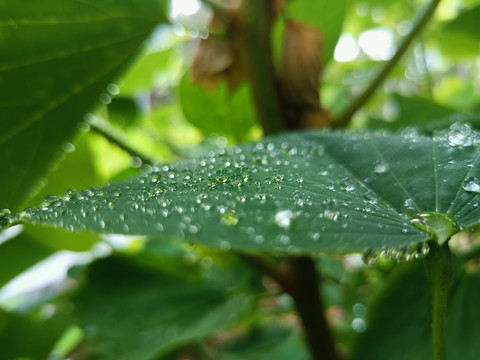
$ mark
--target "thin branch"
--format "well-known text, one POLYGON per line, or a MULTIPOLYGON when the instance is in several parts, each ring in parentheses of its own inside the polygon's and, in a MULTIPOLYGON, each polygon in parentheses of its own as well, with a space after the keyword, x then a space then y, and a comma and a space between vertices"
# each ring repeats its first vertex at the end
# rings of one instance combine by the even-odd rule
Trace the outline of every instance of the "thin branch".
POLYGON ((402 41, 393 57, 385 64, 383 68, 376 77, 364 91, 361 95, 354 99, 340 115, 334 119, 333 124, 334 127, 344 127, 349 123, 354 113, 360 109, 371 97, 389 74, 395 67, 400 59, 405 53, 408 48, 413 41, 421 32, 432 17, 441 0, 432 0, 425 8, 409 34, 402 41))
POLYGON ((131 157, 135 157, 139 158, 142 162, 144 164, 152 165, 156 163, 153 159, 151 159, 129 145, 126 142, 121 135, 115 133, 114 129, 109 129, 109 127, 105 125, 101 125, 96 122, 88 122, 91 130, 96 133, 102 136, 110 142, 116 145, 121 149, 127 152, 131 157))
POLYGON ((284 121, 280 105, 279 89, 276 84, 274 67, 272 55, 271 36, 271 29, 273 21, 273 6, 271 0, 246 0, 243 3, 239 13, 240 17, 242 40, 246 49, 245 60, 248 65, 252 87, 253 95, 260 121, 265 135, 277 133, 281 131, 283 127, 284 121))

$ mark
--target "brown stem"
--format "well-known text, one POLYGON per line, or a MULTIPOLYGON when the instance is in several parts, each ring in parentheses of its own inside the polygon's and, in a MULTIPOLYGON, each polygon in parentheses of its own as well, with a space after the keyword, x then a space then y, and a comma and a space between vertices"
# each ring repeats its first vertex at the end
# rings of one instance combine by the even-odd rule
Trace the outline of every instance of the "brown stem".
POLYGON ((277 133, 281 131, 283 127, 284 121, 280 105, 279 89, 276 84, 271 42, 271 29, 274 15, 273 4, 271 0, 245 0, 240 11, 240 19, 243 29, 242 33, 244 46, 246 50, 245 59, 248 66, 254 99, 258 115, 265 135, 277 133))
POLYGON ((385 64, 383 68, 376 77, 363 92, 363 93, 353 100, 341 114, 333 120, 333 127, 345 127, 351 120, 353 114, 363 106, 371 97, 389 74, 395 67, 410 45, 413 41, 421 32, 425 26, 432 17, 440 1, 441 0, 432 0, 420 15, 420 17, 411 31, 402 41, 393 57, 385 64))
POLYGON ((335 350, 334 341, 325 316, 324 308, 318 283, 318 278, 314 260, 307 256, 291 258, 291 268, 295 286, 293 293, 290 294, 294 301, 303 326, 309 347, 314 360, 338 360, 339 358, 335 350))

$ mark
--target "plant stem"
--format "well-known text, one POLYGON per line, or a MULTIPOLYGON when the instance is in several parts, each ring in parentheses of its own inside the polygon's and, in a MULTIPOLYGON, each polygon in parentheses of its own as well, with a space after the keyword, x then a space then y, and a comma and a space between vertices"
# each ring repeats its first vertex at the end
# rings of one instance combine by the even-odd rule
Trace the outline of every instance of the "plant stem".
POLYGON ((242 31, 244 49, 246 49, 245 60, 248 66, 254 99, 258 115, 265 135, 277 133, 281 131, 284 123, 283 117, 280 109, 279 90, 276 84, 272 53, 271 38, 271 28, 273 20, 273 5, 271 0, 245 0, 240 11, 240 20, 243 27, 242 31))
POLYGON ((427 277, 431 286, 432 296, 432 340, 433 360, 446 360, 446 327, 447 309, 448 295, 452 280, 452 266, 450 250, 448 244, 438 245, 436 241, 430 242, 430 251, 424 261, 427 277))
POLYGON ((309 257, 303 256, 291 258, 291 266, 294 283, 294 291, 290 294, 294 301, 304 329, 309 347, 314 360, 337 360, 338 356, 335 350, 334 341, 325 317, 324 308, 318 283, 318 278, 314 261, 309 257))
POLYGON ((441 0, 432 0, 425 8, 419 17, 409 34, 403 39, 393 57, 385 64, 383 68, 376 77, 362 93, 350 103, 347 107, 338 117, 334 118, 333 123, 333 127, 342 127, 347 125, 350 121, 354 113, 362 107, 370 98, 397 64, 415 38, 419 35, 425 26, 432 17, 441 0))
POLYGON ((102 136, 106 139, 111 143, 117 145, 121 149, 127 152, 130 156, 139 158, 142 162, 142 164, 147 164, 151 165, 155 164, 155 161, 149 158, 135 149, 128 145, 121 136, 117 135, 114 131, 111 131, 108 127, 103 125, 99 125, 95 122, 89 122, 90 129, 94 132, 102 136))

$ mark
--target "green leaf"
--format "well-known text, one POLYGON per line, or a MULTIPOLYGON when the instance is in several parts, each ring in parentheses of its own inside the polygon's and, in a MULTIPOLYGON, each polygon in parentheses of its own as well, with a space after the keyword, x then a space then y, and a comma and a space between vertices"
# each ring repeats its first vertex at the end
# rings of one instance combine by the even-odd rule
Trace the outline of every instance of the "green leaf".
POLYGON ((370 119, 367 126, 372 129, 386 129, 394 131, 408 127, 413 126, 423 133, 431 134, 435 130, 446 128, 456 122, 467 122, 471 124, 477 129, 480 125, 480 115, 472 115, 459 113, 455 110, 437 103, 429 99, 418 97, 406 97, 399 94, 393 94, 391 99, 392 105, 396 109, 396 113, 392 121, 386 121, 378 119, 370 119))
POLYGON ((480 30, 478 26, 478 19, 480 15, 480 5, 476 5, 462 11, 453 19, 445 23, 439 33, 439 43, 440 47, 448 51, 448 55, 457 58, 464 58, 467 56, 478 56, 478 40, 480 36, 480 30))
POLYGON ((348 5, 348 0, 332 1, 320 1, 296 0, 287 2, 286 11, 289 18, 315 27, 320 30, 323 41, 322 50, 323 64, 327 63, 332 59, 334 51, 342 30, 344 19, 348 5))
MULTIPOLYGON (((4 223, 28 222, 63 227, 73 230, 93 230, 98 232, 155 235, 171 235, 214 247, 285 252, 307 252, 316 251, 349 252, 414 245, 434 236, 416 227, 425 212, 442 214, 460 230, 478 224, 480 217, 479 197, 480 191, 479 134, 466 125, 454 124, 451 129, 436 133, 434 137, 421 136, 412 131, 403 134, 315 131, 276 136, 259 143, 225 149, 205 156, 156 168, 152 172, 101 188, 82 191, 64 198, 48 198, 40 208, 2 217, 4 223)), ((435 229, 453 228, 436 223, 435 229)))
POLYGON ((23 232, 14 238, 0 244, 0 287, 3 286, 15 277, 35 264, 53 254, 55 252, 50 248, 42 245, 25 233, 23 232))
POLYGON ((187 120, 206 134, 217 134, 226 135, 239 141, 244 140, 249 130, 255 123, 256 115, 251 96, 250 87, 243 85, 234 90, 230 90, 226 81, 222 81, 214 90, 209 91, 194 83, 189 79, 189 75, 187 72, 182 78, 179 87, 179 96, 182 109, 187 120))
POLYGON ((226 360, 240 360, 245 359, 268 360, 305 360, 309 358, 309 355, 303 340, 298 333, 294 333, 277 325, 276 327, 272 326, 263 328, 255 328, 242 338, 227 343, 224 350, 219 358, 226 360))
POLYGON ((42 360, 46 359, 56 343, 69 324, 69 319, 65 316, 64 312, 59 312, 46 319, 42 319, 27 315, 22 315, 6 311, 0 308, 0 337, 1 359, 8 359, 27 358, 33 360, 42 360))
POLYGON ((182 62, 182 58, 179 57, 174 48, 168 48, 170 49, 145 54, 134 64, 122 78, 122 84, 120 88, 122 96, 132 96, 139 92, 145 91, 148 92, 152 89, 155 83, 155 79, 158 74, 169 76, 173 70, 172 67, 176 65, 178 67, 182 62))
POLYGON ((74 300, 76 315, 85 331, 89 351, 103 359, 129 360, 134 359, 138 360, 155 358, 189 342, 203 338, 217 330, 230 324, 249 303, 248 297, 242 294, 230 295, 228 289, 206 280, 189 281, 165 276, 155 271, 140 268, 124 258, 114 257, 95 262, 89 268, 87 285, 82 288, 74 300))
POLYGON ((0 207, 16 207, 26 198, 27 190, 41 178, 57 157, 63 143, 75 133, 76 125, 84 113, 90 109, 99 95, 119 72, 130 62, 142 43, 158 23, 164 21, 166 1, 154 0, 139 2, 128 0, 117 1, 105 0, 99 2, 46 0, 41 3, 31 0, 21 2, 5 1, 0 2, 0 26, 2 30, 0 38, 0 87, 2 116, 0 122, 0 157, 2 161, 2 176, 0 180, 0 207))
MULTIPOLYGON (((419 291, 419 289, 428 290, 429 286, 422 262, 417 262, 400 268, 392 274, 387 284, 368 309, 367 322, 367 330, 357 338, 351 359, 385 359, 385 353, 391 360, 409 359, 416 360, 431 358, 431 297, 428 291, 419 291)), ((478 321, 478 304, 480 300, 480 278, 478 273, 467 273, 457 265, 457 274, 451 289, 449 300, 447 320, 448 327, 447 334, 447 358, 453 360, 461 359, 469 360, 477 359, 480 348, 477 340, 480 329, 478 321)))

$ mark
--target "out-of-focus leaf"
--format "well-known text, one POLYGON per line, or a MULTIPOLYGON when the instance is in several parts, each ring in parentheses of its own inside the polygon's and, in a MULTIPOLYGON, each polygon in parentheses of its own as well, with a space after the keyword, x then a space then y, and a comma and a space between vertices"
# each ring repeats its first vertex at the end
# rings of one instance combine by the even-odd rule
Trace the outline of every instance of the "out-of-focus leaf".
POLYGON ((46 246, 40 244, 26 233, 24 231, 14 238, 1 244, 0 245, 0 288, 15 277, 35 264, 53 254, 54 250, 46 246))
POLYGON ((155 83, 155 78, 161 73, 166 73, 171 70, 172 64, 179 66, 181 65, 181 60, 177 55, 176 57, 175 49, 171 48, 166 50, 156 52, 148 53, 142 56, 122 78, 122 84, 120 87, 120 94, 123 96, 133 96, 137 92, 146 91, 150 91, 155 83))
POLYGON ((432 134, 434 130, 444 129, 457 122, 469 123, 475 128, 480 128, 480 114, 462 114, 453 109, 444 106, 425 98, 415 97, 406 97, 395 93, 390 100, 396 113, 391 121, 386 121, 373 118, 369 119, 367 126, 372 129, 386 129, 394 131, 402 129, 410 126, 414 127, 423 133, 432 134))
POLYGON ((245 85, 241 85, 232 92, 225 81, 220 82, 214 90, 209 91, 196 84, 191 81, 188 73, 182 77, 179 87, 179 95, 182 108, 187 120, 206 134, 217 134, 226 135, 239 141, 244 140, 248 132, 255 123, 256 115, 251 96, 250 89, 245 85))
POLYGON ((100 235, 90 232, 73 232, 62 229, 55 229, 27 224, 24 226, 24 231, 27 236, 30 236, 31 240, 35 241, 40 245, 55 250, 64 250, 77 251, 79 252, 91 250, 92 246, 96 243, 100 241, 100 235))
POLYGON ((271 327, 254 329, 244 337, 233 342, 227 343, 224 350, 219 358, 226 360, 256 359, 261 360, 308 360, 310 356, 303 340, 298 333, 293 333, 289 330, 273 326, 271 327))
MULTIPOLYGON (((358 337, 353 353, 352 360, 369 359, 385 359, 385 353, 392 360, 421 360, 431 358, 431 298, 428 284, 422 262, 405 265, 392 274, 383 290, 372 304, 369 310, 367 318, 367 330, 358 337)), ((450 292, 447 320, 447 358, 453 360, 472 360, 477 359, 480 352, 480 346, 477 336, 480 330, 480 325, 477 320, 478 306, 480 299, 480 277, 478 273, 469 274, 457 267, 457 274, 450 292)))
POLYGON ((0 207, 15 207, 25 200, 29 188, 42 177, 54 161, 63 143, 72 137, 78 122, 113 78, 129 63, 142 43, 156 25, 166 19, 165 0, 152 0, 140 2, 128 0, 117 1, 105 0, 95 2, 47 0, 40 2, 29 0, 20 2, 7 0, 0 3, 0 26, 2 30, 0 37, 0 106, 2 113, 0 120, 0 157, 2 161, 2 176, 0 180, 0 207))
POLYGON ((462 11, 453 19, 445 23, 441 30, 439 32, 439 43, 441 48, 448 51, 448 55, 457 58, 468 56, 478 56, 479 50, 480 27, 478 25, 478 20, 480 16, 480 5, 476 5, 462 11))
POLYGON ((73 142, 64 144, 64 148, 68 151, 63 157, 42 181, 44 184, 42 188, 28 203, 28 205, 37 205, 46 197, 50 195, 62 195, 68 190, 74 188, 83 188, 100 184, 106 181, 106 177, 101 175, 93 162, 94 155, 87 138, 89 134, 81 133, 73 142))
POLYGON ((326 64, 333 56, 334 50, 341 33, 344 19, 348 5, 348 0, 330 1, 319 1, 296 0, 287 2, 286 11, 287 15, 294 20, 313 26, 319 29, 323 40, 322 53, 323 63, 326 64))
POLYGON ((108 120, 112 123, 118 126, 125 128, 137 123, 140 117, 140 110, 136 102, 132 98, 124 97, 115 97, 112 101, 108 106, 108 120))
POLYGON ((240 294, 232 295, 227 289, 207 280, 191 281, 166 277, 158 272, 137 267, 125 259, 115 257, 98 261, 89 267, 87 283, 74 299, 76 315, 85 331, 89 353, 104 359, 127 360, 134 359, 138 360, 155 358, 185 344, 202 338, 231 323, 243 311, 249 302, 248 296, 240 294))
POLYGON ((6 311, 0 308, 0 359, 11 360, 19 358, 27 358, 31 360, 45 360, 55 344, 58 340, 69 324, 69 320, 62 313, 56 314, 46 319, 35 318, 28 315, 22 315, 6 311))
POLYGON ((369 119, 368 127, 374 129, 386 129, 394 131, 407 127, 412 126, 424 133, 430 134, 435 130, 446 128, 456 122, 463 122, 471 124, 475 128, 480 127, 480 115, 470 114, 462 114, 453 109, 439 104, 429 99, 417 97, 406 97, 399 94, 394 94, 390 100, 396 113, 391 121, 386 121, 378 119, 369 119))

